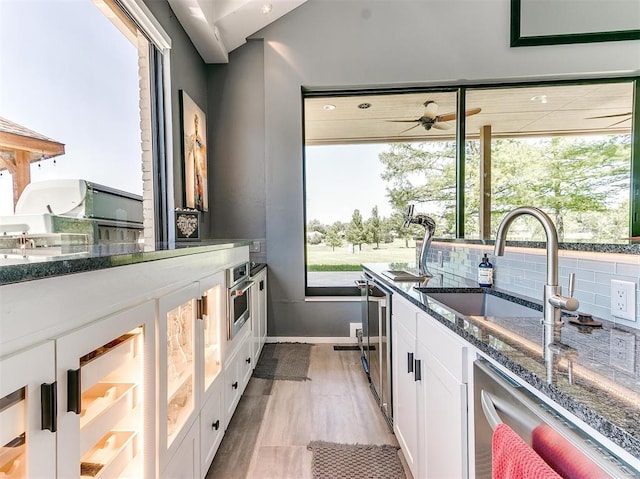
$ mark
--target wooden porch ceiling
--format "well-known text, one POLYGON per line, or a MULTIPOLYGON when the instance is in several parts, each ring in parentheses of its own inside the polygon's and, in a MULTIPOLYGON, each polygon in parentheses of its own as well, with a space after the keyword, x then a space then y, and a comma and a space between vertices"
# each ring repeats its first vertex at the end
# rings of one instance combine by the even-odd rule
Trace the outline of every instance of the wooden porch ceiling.
MULTIPOLYGON (((631 115, 633 100, 633 85, 630 81, 617 83, 596 83, 575 85, 473 89, 467 90, 466 109, 481 108, 480 113, 467 117, 466 125, 468 138, 479 138, 481 126, 491 125, 492 138, 513 137, 629 133, 631 128, 631 115), (607 118, 593 118, 607 115, 621 115, 607 118)), ((450 140, 455 139, 455 120, 449 122, 454 128, 447 130, 432 129, 428 131, 421 126, 407 131, 414 123, 396 123, 391 120, 410 120, 419 118, 424 114, 424 101, 435 101, 438 105, 437 115, 456 112, 456 92, 388 93, 387 94, 315 97, 305 99, 305 141, 307 145, 450 140), (363 103, 371 105, 365 109, 359 108, 363 103), (330 109, 324 105, 333 105, 335 109, 330 109)))

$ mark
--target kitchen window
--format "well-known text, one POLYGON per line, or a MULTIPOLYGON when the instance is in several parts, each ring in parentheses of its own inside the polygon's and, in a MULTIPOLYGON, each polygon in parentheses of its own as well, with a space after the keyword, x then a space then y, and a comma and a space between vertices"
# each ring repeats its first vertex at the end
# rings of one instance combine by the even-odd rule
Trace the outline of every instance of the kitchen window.
MULTIPOLYGON (((167 201, 156 193, 167 186, 159 184, 166 179, 164 160, 163 57, 168 52, 169 40, 153 22, 143 3, 137 0, 82 0, 78 1, 24 2, 3 2, 0 8, 0 69, 3 73, 0 88, 0 225, 9 236, 20 232, 6 231, 22 192, 38 185, 52 185, 49 204, 46 196, 39 202, 49 207, 42 214, 63 214, 55 193, 60 185, 100 192, 122 200, 124 206, 118 206, 104 222, 106 226, 84 241, 77 236, 77 247, 84 243, 88 247, 99 243, 136 243, 147 249, 160 240, 166 240, 166 227, 160 228, 166 220, 167 201), (72 180, 87 180, 72 184, 72 180)), ((76 233, 76 231, 42 231, 25 216, 17 222, 27 226, 26 234, 37 243, 43 235, 51 233, 76 233)))
MULTIPOLYGON (((407 204, 415 204, 415 211, 435 218, 436 238, 493 239, 500 219, 509 209, 526 204, 542 208, 555 220, 562 242, 622 243, 639 234, 638 199, 630 194, 638 180, 638 160, 632 156, 632 118, 634 114, 634 90, 638 89, 636 79, 599 80, 464 86, 453 88, 336 92, 304 91, 305 266, 307 295, 356 295, 353 282, 360 274, 360 263, 385 262, 401 269, 401 263, 416 263, 416 239, 422 238, 423 230, 402 231, 401 222, 407 204)), ((523 240, 545 241, 536 223, 522 217, 513 231, 523 240)))

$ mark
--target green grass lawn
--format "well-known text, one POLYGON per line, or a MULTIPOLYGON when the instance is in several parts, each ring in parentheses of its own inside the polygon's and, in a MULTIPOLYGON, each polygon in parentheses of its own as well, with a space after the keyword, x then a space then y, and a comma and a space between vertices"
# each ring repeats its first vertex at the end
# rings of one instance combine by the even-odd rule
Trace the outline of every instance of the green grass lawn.
POLYGON ((351 252, 351 245, 344 245, 340 247, 336 247, 334 252, 330 247, 323 244, 317 245, 307 245, 307 259, 309 271, 359 271, 361 263, 374 263, 378 262, 387 263, 415 263, 416 254, 415 241, 410 239, 408 249, 404 240, 396 240, 392 243, 380 244, 380 248, 375 250, 375 245, 362 245, 361 251, 355 246, 355 251, 351 252))

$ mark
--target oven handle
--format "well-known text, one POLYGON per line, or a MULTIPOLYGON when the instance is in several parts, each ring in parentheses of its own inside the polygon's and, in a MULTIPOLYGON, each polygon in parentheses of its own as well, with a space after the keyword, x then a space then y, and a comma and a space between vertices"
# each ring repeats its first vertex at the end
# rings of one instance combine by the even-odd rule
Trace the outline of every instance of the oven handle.
POLYGON ((255 284, 255 282, 253 281, 248 281, 244 283, 243 282, 242 286, 232 290, 229 293, 231 297, 242 296, 249 288, 255 284))

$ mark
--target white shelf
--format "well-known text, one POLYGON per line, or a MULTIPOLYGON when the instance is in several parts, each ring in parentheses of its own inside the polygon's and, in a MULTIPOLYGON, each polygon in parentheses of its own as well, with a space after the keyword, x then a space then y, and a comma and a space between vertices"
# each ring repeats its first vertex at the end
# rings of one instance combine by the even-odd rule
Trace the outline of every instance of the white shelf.
POLYGON ((24 443, 17 447, 0 447, 0 478, 5 479, 12 478, 21 478, 25 477, 26 469, 25 471, 26 459, 26 446, 24 443))
POLYGON ((26 432, 26 401, 23 399, 0 411, 0 446, 8 443, 26 432))
POLYGON ((80 421, 81 431, 80 451, 81 455, 93 447, 101 438, 115 428, 120 421, 131 414, 136 405, 136 385, 127 383, 118 384, 110 383, 99 383, 90 390, 83 394, 82 403, 88 405, 81 413, 80 421))
POLYGON ((119 477, 120 473, 133 461, 137 451, 134 442, 137 434, 133 431, 113 431, 104 436, 96 446, 83 456, 81 461, 85 468, 85 473, 80 476, 87 479, 112 478, 119 477))
POLYGON ((132 361, 137 357, 136 344, 135 340, 139 335, 131 333, 120 337, 127 339, 111 347, 102 347, 95 350, 96 356, 85 360, 81 360, 80 364, 81 368, 81 376, 82 392, 86 391, 100 381, 124 365, 132 361))

